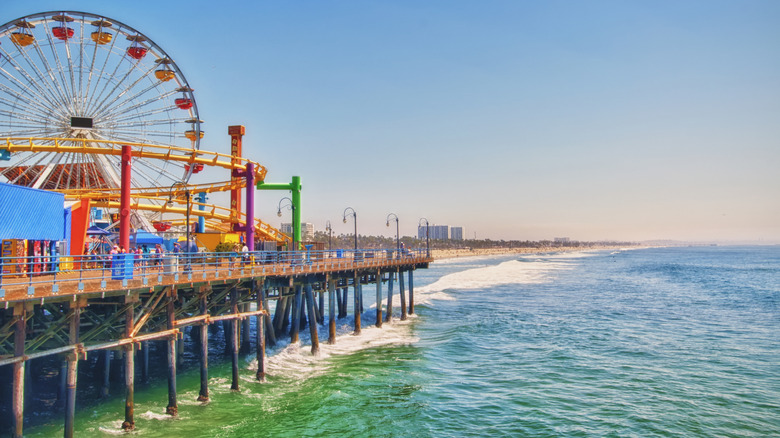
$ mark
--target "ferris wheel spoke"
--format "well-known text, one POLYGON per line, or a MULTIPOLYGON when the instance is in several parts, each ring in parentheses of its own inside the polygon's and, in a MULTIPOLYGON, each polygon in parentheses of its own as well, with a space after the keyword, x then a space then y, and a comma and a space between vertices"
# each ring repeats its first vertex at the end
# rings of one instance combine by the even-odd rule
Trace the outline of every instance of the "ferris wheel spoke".
MULTIPOLYGON (((60 57, 52 35, 52 31, 45 20, 43 24, 45 31, 45 33, 54 62, 55 70, 49 65, 48 58, 42 53, 42 49, 36 38, 35 46, 39 53, 41 59, 47 71, 53 79, 55 72, 59 74, 61 88, 60 92, 64 93, 62 97, 64 103, 70 103, 72 105, 73 99, 68 99, 69 91, 67 86, 68 82, 65 76, 65 69, 60 61, 60 57)), ((71 82, 71 91, 73 88, 71 82)), ((73 111, 72 106, 70 110, 73 111)), ((67 41, 65 43, 67 46, 67 41)))
MULTIPOLYGON (((59 82, 55 79, 55 75, 50 64, 48 59, 44 54, 38 39, 35 39, 32 46, 38 55, 43 67, 51 80, 47 82, 43 77, 44 73, 39 69, 42 67, 36 64, 29 55, 28 51, 21 51, 24 53, 24 57, 35 70, 38 74, 43 84, 61 107, 68 108, 70 99, 67 98, 67 93, 62 93, 68 89, 65 82, 59 82)), ((47 34, 47 40, 52 41, 48 31, 47 34)))
POLYGON ((140 112, 128 114, 123 117, 108 119, 107 120, 117 123, 125 121, 134 120, 141 120, 146 117, 150 117, 164 113, 173 109, 170 107, 163 107, 161 108, 153 108, 144 112, 140 112))
POLYGON ((10 100, 0 95, 0 104, 4 104, 8 107, 13 109, 1 109, 0 112, 8 116, 10 120, 16 119, 27 120, 34 120, 39 123, 45 123, 49 115, 44 112, 44 108, 39 107, 34 101, 30 101, 27 97, 23 96, 6 93, 7 94, 18 97, 17 101, 10 100), (16 108, 20 103, 25 105, 22 108, 16 108))
POLYGON ((13 122, 9 121, 4 123, 10 126, 17 125, 22 125, 39 126, 46 123, 48 121, 45 115, 28 113, 23 113, 16 111, 0 110, 0 115, 4 115, 9 117, 13 122))
POLYGON ((51 161, 43 165, 43 167, 36 177, 34 182, 31 187, 38 190, 42 186, 46 187, 46 183, 52 175, 53 170, 56 168, 62 158, 62 154, 54 154, 51 161))
POLYGON ((146 88, 131 96, 127 96, 126 100, 118 105, 111 107, 110 113, 113 114, 120 115, 131 111, 137 108, 151 104, 158 103, 167 98, 174 95, 177 91, 173 90, 151 97, 145 101, 139 102, 129 107, 125 108, 128 104, 135 101, 148 92, 156 88, 158 84, 154 83, 146 88))
POLYGON ((5 57, 9 60, 9 64, 15 68, 27 81, 28 83, 33 85, 33 87, 27 86, 21 82, 18 78, 9 71, 5 69, 0 69, 0 73, 5 77, 8 78, 10 83, 16 86, 20 89, 34 95, 30 97, 37 102, 36 97, 42 101, 47 103, 52 107, 56 104, 42 91, 40 87, 30 75, 23 69, 19 63, 10 61, 10 57, 5 57))
POLYGON ((131 90, 143 80, 148 78, 150 74, 154 71, 155 67, 153 66, 146 71, 133 82, 127 85, 124 90, 116 94, 112 100, 104 103, 97 108, 96 111, 101 111, 110 106, 114 110, 133 101, 149 90, 155 88, 157 84, 153 83, 151 86, 137 94, 125 96, 125 94, 131 90), (125 99, 116 106, 111 106, 122 98, 125 99))
MULTIPOLYGON (((30 159, 35 158, 38 160, 29 160, 31 163, 24 166, 18 164, 11 169, 15 170, 19 169, 19 174, 12 180, 9 181, 13 184, 16 184, 20 180, 26 177, 30 176, 34 176, 34 171, 41 165, 40 163, 45 161, 51 153, 48 152, 43 154, 37 155, 37 156, 30 154, 30 159)), ((3 172, 7 179, 7 174, 12 172, 3 172)))
MULTIPOLYGON (((113 38, 105 51, 106 55, 100 70, 95 76, 91 73, 95 70, 91 67, 88 82, 92 81, 93 76, 97 78, 95 85, 95 89, 90 93, 90 87, 87 88, 87 94, 95 98, 89 102, 97 102, 105 91, 108 86, 108 82, 103 82, 103 88, 98 94, 98 89, 101 83, 100 79, 103 78, 107 71, 111 57, 107 55, 115 52, 115 46, 118 38, 113 38)), ((93 67, 98 54, 99 44, 95 44, 95 49, 93 53, 93 67)), ((113 73, 108 77, 113 77, 116 73, 121 62, 122 61, 116 63, 113 73)), ((93 112, 92 105, 85 106, 85 112, 89 113, 93 112)))
MULTIPOLYGON (((120 79, 116 82, 114 86, 101 102, 99 102, 94 111, 98 111, 110 103, 108 103, 108 99, 112 96, 122 97, 124 91, 118 92, 123 82, 128 79, 137 67, 140 61, 134 63, 120 79)), ((129 85, 132 86, 132 84, 129 85)))

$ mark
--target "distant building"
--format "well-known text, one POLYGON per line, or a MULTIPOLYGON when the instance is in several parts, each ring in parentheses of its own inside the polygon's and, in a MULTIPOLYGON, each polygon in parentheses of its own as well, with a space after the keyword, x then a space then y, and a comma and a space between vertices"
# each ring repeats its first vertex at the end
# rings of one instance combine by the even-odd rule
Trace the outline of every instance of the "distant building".
POLYGON ((453 240, 463 240, 463 227, 451 227, 450 230, 450 239, 453 240))
POLYGON ((555 237, 553 241, 555 242, 553 243, 570 243, 570 241, 571 241, 569 237, 555 237))
POLYGON ((440 240, 447 240, 449 237, 449 227, 446 225, 434 225, 430 227, 430 238, 440 240))
MULTIPOLYGON (((301 237, 302 241, 308 241, 313 240, 314 232, 314 225, 311 223, 301 223, 301 237)), ((281 232, 290 236, 292 236, 293 232, 292 225, 291 223, 282 223, 280 229, 281 232)))

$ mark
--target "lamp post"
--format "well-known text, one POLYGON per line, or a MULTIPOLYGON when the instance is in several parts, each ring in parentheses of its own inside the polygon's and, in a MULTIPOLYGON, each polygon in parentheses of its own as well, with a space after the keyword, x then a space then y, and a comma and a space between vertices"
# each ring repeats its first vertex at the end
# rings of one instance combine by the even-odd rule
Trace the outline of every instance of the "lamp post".
POLYGON ((187 185, 181 181, 176 181, 171 185, 168 203, 169 207, 173 205, 173 191, 174 187, 179 185, 183 187, 186 201, 186 233, 185 231, 186 241, 185 256, 186 262, 185 271, 189 272, 191 268, 189 255, 190 251, 190 200, 191 194, 187 185))
POLYGON ((326 231, 328 231, 328 250, 330 253, 331 249, 332 227, 331 223, 328 219, 326 222, 326 231))
POLYGON ((422 225, 423 220, 425 222, 426 230, 426 251, 427 257, 430 257, 429 235, 429 223, 427 219, 425 218, 421 218, 418 222, 418 226, 422 225))
POLYGON ((355 210, 351 207, 348 207, 344 210, 343 215, 343 223, 347 223, 347 211, 350 210, 354 221, 354 248, 356 253, 357 253, 358 243, 357 233, 356 214, 355 210))
POLYGON ((392 216, 396 223, 396 248, 398 252, 397 254, 400 259, 400 255, 401 257, 400 250, 399 229, 399 219, 396 214, 392 213, 389 213, 386 218, 386 226, 388 227, 390 226, 390 222, 391 216, 392 216))
MULTIPOLYGON (((281 208, 283 207, 281 203, 285 200, 288 200, 290 204, 283 206, 290 209, 292 213, 293 219, 295 215, 295 205, 292 200, 288 197, 283 197, 280 201, 278 207, 277 215, 280 217, 282 216, 281 208)), ((293 229, 292 238, 292 249, 294 252, 297 248, 295 238, 295 233, 293 229)), ((291 227, 294 227, 294 219, 291 223, 291 227)))

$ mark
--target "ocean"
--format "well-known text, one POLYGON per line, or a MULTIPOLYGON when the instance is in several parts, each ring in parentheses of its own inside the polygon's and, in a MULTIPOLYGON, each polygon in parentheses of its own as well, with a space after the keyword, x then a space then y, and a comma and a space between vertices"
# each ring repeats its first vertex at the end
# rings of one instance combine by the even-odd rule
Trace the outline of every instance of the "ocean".
MULTIPOLYGON (((326 345, 327 327, 320 326, 321 355, 312 358, 308 330, 302 331, 301 345, 280 344, 269 350, 266 383, 254 381, 254 354, 242 358, 240 393, 230 392, 230 361, 210 359, 210 403, 196 403, 199 378, 197 365, 187 367, 178 374, 179 417, 164 415, 168 392, 164 379, 137 389, 135 396, 136 435, 147 437, 596 437, 753 437, 780 436, 780 246, 657 248, 445 259, 414 273, 416 313, 403 323, 397 317, 381 329, 374 327, 374 288, 365 289, 362 336, 350 336, 352 317, 339 320, 337 345, 326 345)), ((106 403, 77 403, 76 436, 121 435, 124 398, 120 393, 106 403)), ((62 420, 25 428, 25 436, 62 436, 62 420)))

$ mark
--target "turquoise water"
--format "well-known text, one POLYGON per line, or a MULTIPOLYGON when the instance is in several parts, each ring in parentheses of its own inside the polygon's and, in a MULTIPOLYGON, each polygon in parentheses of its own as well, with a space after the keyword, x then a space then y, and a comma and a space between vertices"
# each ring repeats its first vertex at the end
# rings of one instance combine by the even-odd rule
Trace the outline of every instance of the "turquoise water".
MULTIPOLYGON (((133 435, 152 437, 369 436, 385 437, 536 436, 699 436, 704 437, 777 436, 780 432, 780 246, 667 248, 533 256, 509 256, 444 260, 415 273, 416 316, 405 322, 395 321, 381 329, 365 326, 361 337, 349 336, 350 319, 340 320, 337 346, 322 345, 321 357, 311 357, 307 337, 301 345, 280 345, 271 350, 267 383, 255 383, 252 356, 242 362, 242 392, 229 391, 230 363, 212 364, 210 374, 211 403, 197 404, 198 369, 193 367, 179 374, 179 417, 172 419, 164 415, 168 392, 164 381, 136 393, 136 430, 133 435)), ((78 436, 120 435, 124 400, 119 397, 106 404, 81 407, 76 422, 78 436)), ((26 429, 26 436, 60 436, 61 422, 26 429)), ((367 287, 364 304, 373 303, 375 290, 367 287)), ((374 320, 372 308, 363 315, 364 326, 374 320)))

